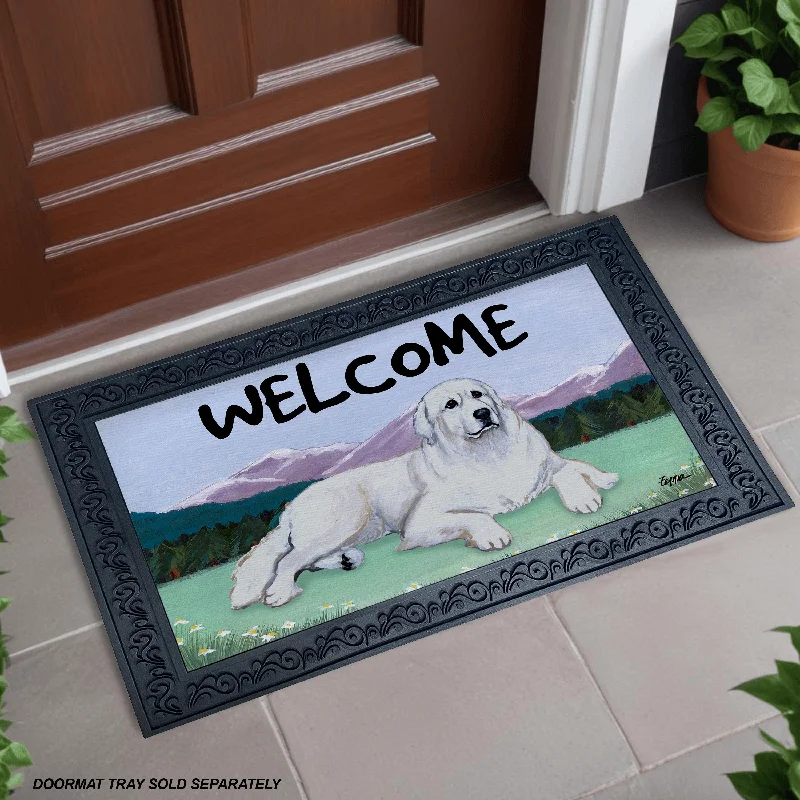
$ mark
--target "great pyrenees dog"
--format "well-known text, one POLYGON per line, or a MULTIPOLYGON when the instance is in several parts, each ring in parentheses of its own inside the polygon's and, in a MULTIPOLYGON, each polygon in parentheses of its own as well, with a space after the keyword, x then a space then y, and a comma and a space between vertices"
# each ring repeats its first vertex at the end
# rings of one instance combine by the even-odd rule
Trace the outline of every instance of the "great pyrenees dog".
POLYGON ((432 546, 457 539, 481 550, 499 550, 510 544, 512 537, 492 516, 524 506, 553 486, 569 511, 591 514, 602 506, 599 490, 612 488, 618 475, 602 471, 587 463, 566 459, 552 451, 543 435, 504 402, 490 386, 471 378, 444 381, 426 393, 415 410, 413 426, 422 443, 415 450, 385 461, 357 467, 312 484, 286 506, 279 525, 239 560, 231 578, 236 582, 229 595, 233 609, 240 609, 259 601, 274 607, 282 606, 302 592, 294 580, 303 570, 355 569, 365 561, 361 546, 394 531, 401 535, 397 551, 432 546))

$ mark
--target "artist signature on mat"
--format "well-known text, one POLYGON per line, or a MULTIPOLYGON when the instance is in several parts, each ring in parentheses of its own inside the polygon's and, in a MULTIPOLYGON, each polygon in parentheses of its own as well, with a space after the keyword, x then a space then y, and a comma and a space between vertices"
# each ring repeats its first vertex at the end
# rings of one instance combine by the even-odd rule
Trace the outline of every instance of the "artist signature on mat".
POLYGON ((660 479, 660 486, 671 486, 676 484, 684 480, 689 478, 690 476, 682 474, 678 474, 670 476, 662 476, 660 479))

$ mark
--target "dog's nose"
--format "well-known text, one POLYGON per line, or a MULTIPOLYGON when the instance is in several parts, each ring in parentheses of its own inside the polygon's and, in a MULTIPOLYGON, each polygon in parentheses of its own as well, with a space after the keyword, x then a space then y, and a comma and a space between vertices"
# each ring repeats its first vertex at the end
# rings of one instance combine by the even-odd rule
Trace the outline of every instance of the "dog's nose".
POLYGON ((485 407, 474 410, 473 416, 478 420, 486 422, 490 421, 491 417, 491 413, 489 409, 485 407))

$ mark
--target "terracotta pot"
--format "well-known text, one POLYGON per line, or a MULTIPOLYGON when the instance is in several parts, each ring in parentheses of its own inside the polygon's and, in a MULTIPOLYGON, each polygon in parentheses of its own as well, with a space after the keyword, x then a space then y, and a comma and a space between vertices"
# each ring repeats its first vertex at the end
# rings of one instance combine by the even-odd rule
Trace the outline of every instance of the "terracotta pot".
MULTIPOLYGON (((743 150, 733 136, 732 128, 708 135, 709 165, 705 201, 710 212, 725 228, 748 239, 768 242, 785 241, 800 236, 800 151, 786 149, 765 144, 756 151, 748 153, 743 150)), ((697 102, 698 113, 710 98, 705 77, 699 82, 697 102)))

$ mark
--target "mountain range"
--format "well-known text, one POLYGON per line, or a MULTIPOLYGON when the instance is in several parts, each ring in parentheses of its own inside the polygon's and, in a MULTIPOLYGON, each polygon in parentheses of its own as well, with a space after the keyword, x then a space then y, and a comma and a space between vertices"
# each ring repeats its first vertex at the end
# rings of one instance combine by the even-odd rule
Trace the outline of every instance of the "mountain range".
MULTIPOLYGON (((419 439, 414 432, 412 423, 414 408, 409 408, 362 443, 339 443, 302 450, 284 449, 272 451, 229 477, 208 486, 186 498, 175 506, 174 510, 212 503, 225 503, 240 500, 290 484, 310 481, 333 475, 348 469, 388 459, 409 451, 419 446, 419 439)), ((627 341, 603 364, 583 368, 558 385, 541 394, 531 395, 503 395, 503 400, 526 419, 531 419, 550 411, 564 408, 580 399, 594 395, 622 381, 648 374, 649 370, 632 343, 627 341)))

